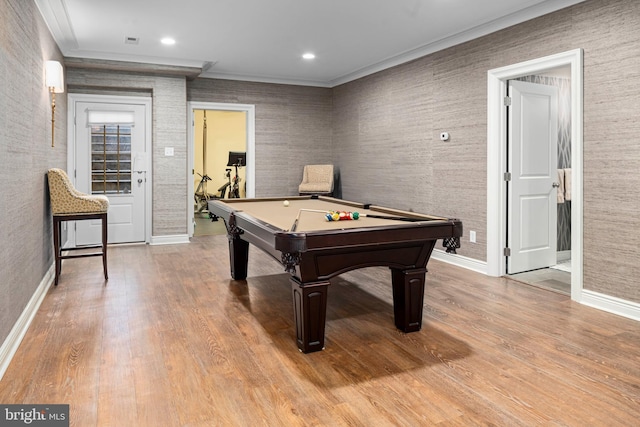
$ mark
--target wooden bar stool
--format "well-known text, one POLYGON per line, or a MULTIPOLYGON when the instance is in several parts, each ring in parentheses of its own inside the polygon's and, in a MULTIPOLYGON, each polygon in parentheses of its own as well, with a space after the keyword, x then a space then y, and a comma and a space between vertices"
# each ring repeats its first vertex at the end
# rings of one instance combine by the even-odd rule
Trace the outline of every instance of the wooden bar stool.
POLYGON ((48 171, 48 180, 53 221, 53 230, 55 261, 55 278, 54 285, 57 286, 61 270, 61 264, 63 259, 97 256, 102 257, 105 280, 108 280, 107 263, 107 213, 109 206, 109 202, 106 196, 98 195, 90 195, 80 192, 74 188, 65 172, 61 169, 53 168, 48 171), (78 248, 61 248, 61 224, 65 221, 90 220, 101 219, 102 231, 102 241, 100 245, 91 245, 78 248), (86 253, 62 255, 66 251, 97 249, 101 251, 86 253))

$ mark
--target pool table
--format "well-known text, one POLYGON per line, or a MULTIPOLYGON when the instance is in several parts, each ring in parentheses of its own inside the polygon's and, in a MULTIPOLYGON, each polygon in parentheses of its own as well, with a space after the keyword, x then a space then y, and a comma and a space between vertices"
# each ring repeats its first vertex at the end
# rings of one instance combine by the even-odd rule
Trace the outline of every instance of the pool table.
POLYGON ((426 266, 437 240, 441 238, 449 253, 459 247, 463 224, 458 220, 357 203, 323 196, 296 196, 284 198, 268 198, 209 200, 208 206, 210 213, 224 219, 228 234, 231 274, 234 280, 245 280, 247 276, 248 246, 252 244, 268 253, 282 264, 291 277, 297 346, 304 354, 324 349, 325 323, 329 278, 355 269, 374 266, 388 266, 391 271, 395 326, 405 333, 421 330, 426 266), (326 217, 326 211, 359 212, 360 219, 329 221, 326 217))

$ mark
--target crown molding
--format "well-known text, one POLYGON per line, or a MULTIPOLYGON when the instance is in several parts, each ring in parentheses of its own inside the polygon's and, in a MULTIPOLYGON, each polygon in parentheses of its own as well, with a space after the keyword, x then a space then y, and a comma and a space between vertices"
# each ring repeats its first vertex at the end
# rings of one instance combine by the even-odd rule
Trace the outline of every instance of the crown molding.
POLYGON ((137 62, 119 61, 85 58, 69 57, 65 57, 64 60, 65 67, 70 68, 99 70, 158 75, 174 77, 185 77, 188 79, 193 79, 199 76, 202 70, 201 68, 158 64, 153 64, 137 62))
POLYGON ((69 17, 66 5, 65 0, 35 0, 36 5, 44 19, 45 22, 62 53, 79 48, 79 45, 72 27, 69 17))
MULTIPOLYGON (((459 44, 464 43, 526 21, 581 3, 586 0, 547 0, 486 23, 470 28, 464 31, 448 35, 438 40, 393 56, 379 62, 371 64, 340 76, 325 80, 310 80, 258 75, 245 75, 229 73, 219 73, 211 72, 216 67, 209 67, 206 72, 201 71, 210 63, 206 61, 191 61, 169 65, 169 67, 199 68, 198 77, 282 84, 324 87, 331 88, 393 67, 459 44), (198 66, 194 67, 197 62, 198 66)), ((152 70, 163 66, 157 64, 170 62, 161 58, 138 57, 134 58, 118 55, 102 55, 98 58, 95 52, 87 52, 81 51, 70 21, 66 5, 66 0, 34 0, 38 8, 63 55, 76 58, 87 58, 94 57, 94 61, 102 60, 111 64, 126 63, 141 63, 154 62, 149 66, 152 70)))

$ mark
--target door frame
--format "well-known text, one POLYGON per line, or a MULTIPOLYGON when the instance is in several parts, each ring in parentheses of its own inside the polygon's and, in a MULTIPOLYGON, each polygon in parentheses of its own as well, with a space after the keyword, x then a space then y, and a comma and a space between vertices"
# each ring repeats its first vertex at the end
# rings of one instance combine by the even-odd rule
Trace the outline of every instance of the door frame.
POLYGON ((188 141, 187 176, 188 176, 187 211, 188 236, 192 237, 194 233, 194 205, 193 201, 194 189, 193 171, 194 167, 195 145, 195 110, 210 110, 225 111, 246 112, 246 160, 247 164, 246 169, 246 197, 251 198, 255 197, 255 105, 249 104, 220 103, 216 102, 188 102, 188 124, 188 141))
MULTIPOLYGON (((152 142, 152 97, 125 96, 70 93, 67 99, 67 171, 72 167, 75 171, 76 159, 76 143, 75 134, 76 120, 75 116, 76 104, 80 102, 85 102, 111 104, 129 104, 144 105, 145 109, 145 137, 144 146, 148 161, 145 186, 145 198, 144 202, 145 212, 144 220, 145 226, 145 230, 144 243, 148 244, 151 240, 152 216, 152 179, 153 175, 152 142)), ((75 230, 69 227, 67 236, 68 242, 75 242, 75 230)), ((70 173, 69 178, 75 186, 76 180, 75 174, 70 173)))
POLYGON ((506 151, 508 142, 507 137, 507 117, 504 111, 504 99, 507 95, 507 80, 543 72, 557 67, 570 66, 571 72, 571 156, 572 160, 571 255, 571 300, 581 301, 583 286, 583 189, 582 185, 583 171, 583 49, 576 49, 570 51, 494 69, 488 71, 487 88, 487 275, 499 277, 506 274, 506 262, 503 252, 506 242, 507 214, 505 173, 507 169, 506 151))

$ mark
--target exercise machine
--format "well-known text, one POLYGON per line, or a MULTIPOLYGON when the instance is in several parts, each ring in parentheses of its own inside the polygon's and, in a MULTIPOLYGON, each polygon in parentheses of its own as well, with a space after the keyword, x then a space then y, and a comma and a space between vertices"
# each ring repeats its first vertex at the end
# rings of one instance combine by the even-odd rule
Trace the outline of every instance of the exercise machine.
MULTIPOLYGON (((229 198, 240 198, 240 184, 241 178, 239 178, 238 169, 240 167, 246 166, 246 152, 236 152, 230 151, 227 166, 231 166, 235 167, 235 175, 233 180, 229 180, 230 186, 229 198)), ((229 171, 229 169, 226 170, 229 171)))

